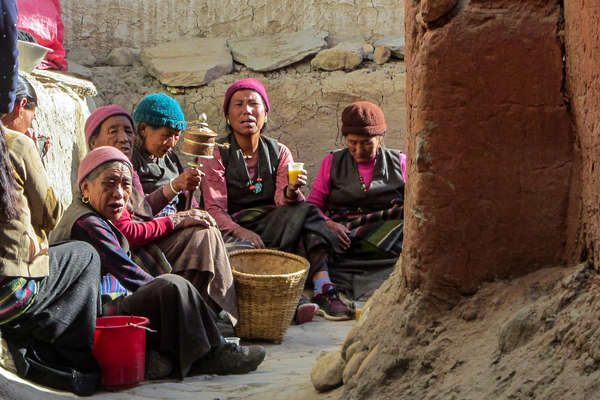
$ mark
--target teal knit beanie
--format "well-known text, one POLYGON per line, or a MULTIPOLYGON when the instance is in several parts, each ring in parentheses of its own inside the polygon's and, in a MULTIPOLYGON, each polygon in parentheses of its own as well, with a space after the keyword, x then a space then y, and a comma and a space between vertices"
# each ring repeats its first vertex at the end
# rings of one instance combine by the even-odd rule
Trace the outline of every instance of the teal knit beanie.
POLYGON ((185 117, 179 103, 174 99, 163 93, 154 93, 143 98, 137 106, 133 114, 133 119, 137 122, 144 122, 153 126, 160 127, 166 126, 178 130, 184 130, 186 127, 185 117))

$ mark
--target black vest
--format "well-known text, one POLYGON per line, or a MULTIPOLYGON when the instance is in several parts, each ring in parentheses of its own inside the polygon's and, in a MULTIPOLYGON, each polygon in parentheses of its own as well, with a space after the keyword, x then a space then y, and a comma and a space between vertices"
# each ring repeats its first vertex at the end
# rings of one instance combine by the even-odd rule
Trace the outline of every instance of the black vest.
POLYGON ((236 140, 235 135, 231 134, 225 138, 220 139, 218 143, 230 143, 229 149, 219 148, 225 171, 225 178, 227 186, 228 212, 232 214, 243 209, 267 205, 275 205, 274 199, 275 195, 277 171, 279 166, 279 146, 277 140, 261 135, 259 140, 258 155, 259 159, 252 182, 253 184, 259 175, 262 180, 262 191, 254 194, 250 189, 251 184, 242 150, 236 140))
POLYGON ((357 164, 347 148, 333 152, 333 156, 330 174, 331 191, 326 206, 327 210, 333 211, 345 208, 354 209, 359 212, 371 212, 390 208, 394 204, 402 204, 404 196, 404 183, 401 164, 398 151, 380 147, 377 152, 372 180, 368 191, 364 192, 361 185, 357 164))
MULTIPOLYGON (((170 180, 178 177, 182 173, 184 169, 175 151, 171 150, 162 157, 156 160, 141 147, 135 145, 132 159, 133 167, 137 172, 141 183, 145 193, 149 194, 153 192, 164 185, 169 184, 170 180)), ((178 195, 177 211, 181 211, 185 210, 187 192, 183 192, 178 195)))

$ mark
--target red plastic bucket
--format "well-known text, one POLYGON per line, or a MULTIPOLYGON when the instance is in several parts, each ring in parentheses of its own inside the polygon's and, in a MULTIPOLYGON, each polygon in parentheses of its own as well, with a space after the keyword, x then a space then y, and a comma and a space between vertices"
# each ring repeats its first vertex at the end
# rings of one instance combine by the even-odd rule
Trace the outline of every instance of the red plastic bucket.
POLYGON ((134 386, 144 379, 145 369, 146 328, 149 323, 149 318, 137 316, 109 316, 97 318, 93 354, 102 368, 102 377, 101 382, 104 387, 111 389, 117 389, 134 386))

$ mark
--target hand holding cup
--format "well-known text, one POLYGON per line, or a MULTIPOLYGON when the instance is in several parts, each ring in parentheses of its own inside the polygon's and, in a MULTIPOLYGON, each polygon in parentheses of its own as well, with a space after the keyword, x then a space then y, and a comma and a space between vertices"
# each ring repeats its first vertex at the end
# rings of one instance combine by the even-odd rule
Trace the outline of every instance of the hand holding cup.
POLYGON ((304 163, 296 162, 290 162, 288 165, 288 186, 291 191, 297 191, 301 187, 307 184, 307 172, 304 168, 304 163))

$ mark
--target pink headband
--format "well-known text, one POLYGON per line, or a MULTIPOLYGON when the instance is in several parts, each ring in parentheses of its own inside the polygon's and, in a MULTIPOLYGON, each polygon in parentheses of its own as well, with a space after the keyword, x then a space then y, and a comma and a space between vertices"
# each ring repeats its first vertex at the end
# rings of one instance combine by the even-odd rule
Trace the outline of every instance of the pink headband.
POLYGON ((77 185, 79 189, 82 182, 95 168, 108 161, 120 161, 127 165, 132 172, 133 170, 132 165, 128 158, 119 150, 111 146, 101 146, 89 152, 80 163, 78 171, 77 185))
POLYGON ((235 82, 227 89, 225 96, 223 108, 224 114, 227 115, 229 105, 231 98, 236 91, 247 89, 253 90, 260 94, 265 104, 265 108, 268 113, 270 109, 270 105, 266 90, 262 83, 256 79, 250 78, 245 78, 247 79, 242 79, 235 82))
POLYGON ((92 112, 86 121, 84 131, 85 129, 86 142, 88 146, 88 149, 90 149, 90 140, 92 135, 97 128, 107 119, 113 116, 118 115, 124 115, 130 120, 132 128, 135 127, 133 120, 131 116, 126 110, 121 107, 117 105, 110 105, 106 106, 99 107, 92 112))

